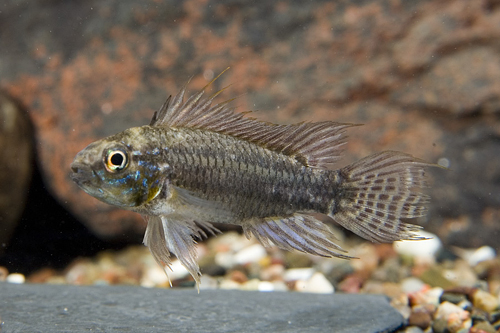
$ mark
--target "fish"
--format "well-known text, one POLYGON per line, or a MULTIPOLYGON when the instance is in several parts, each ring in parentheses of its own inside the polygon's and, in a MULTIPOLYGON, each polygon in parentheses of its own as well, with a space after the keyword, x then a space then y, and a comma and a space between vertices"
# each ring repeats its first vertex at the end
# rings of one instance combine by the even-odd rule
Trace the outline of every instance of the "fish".
POLYGON ((158 264, 167 272, 175 255, 193 277, 199 290, 201 273, 197 261, 196 242, 221 233, 212 223, 240 225, 246 238, 254 237, 265 247, 275 246, 285 250, 294 250, 323 257, 353 258, 340 246, 329 225, 332 221, 371 242, 388 242, 425 239, 417 233, 422 227, 402 221, 425 216, 430 197, 421 190, 428 186, 426 170, 431 164, 403 152, 385 151, 371 155, 339 169, 334 168, 343 155, 347 129, 359 125, 329 121, 275 124, 258 120, 247 113, 237 113, 231 103, 232 99, 216 103, 215 98, 228 87, 206 96, 206 90, 220 75, 198 92, 185 99, 188 81, 174 97, 170 96, 153 117, 149 125, 131 128, 92 143, 78 153, 70 167, 72 180, 85 192, 103 202, 141 214, 146 218, 147 226, 143 241, 158 264))

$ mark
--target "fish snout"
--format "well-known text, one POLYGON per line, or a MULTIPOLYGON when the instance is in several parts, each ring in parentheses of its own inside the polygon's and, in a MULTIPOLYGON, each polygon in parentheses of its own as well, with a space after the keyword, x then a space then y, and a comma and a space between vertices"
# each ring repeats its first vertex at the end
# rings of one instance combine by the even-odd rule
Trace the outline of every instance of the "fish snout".
POLYGON ((80 184, 86 181, 88 181, 93 177, 93 173, 92 169, 88 166, 84 164, 77 162, 73 162, 70 166, 72 172, 70 175, 71 179, 77 183, 78 184, 80 184))

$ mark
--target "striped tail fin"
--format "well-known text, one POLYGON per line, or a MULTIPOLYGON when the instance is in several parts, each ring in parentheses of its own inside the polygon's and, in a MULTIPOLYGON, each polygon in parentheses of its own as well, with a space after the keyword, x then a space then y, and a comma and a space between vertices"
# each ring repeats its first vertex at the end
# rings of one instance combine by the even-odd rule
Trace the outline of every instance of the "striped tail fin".
POLYGON ((392 151, 387 151, 369 156, 340 170, 340 174, 344 178, 343 189, 343 194, 339 199, 336 211, 330 215, 336 222, 360 236, 373 242, 391 242, 399 240, 416 240, 424 238, 414 233, 422 227, 402 222, 400 218, 414 218, 424 216, 426 212, 425 204, 429 202, 429 197, 418 190, 427 187, 425 173, 425 168, 433 165, 417 159, 408 154, 392 151))

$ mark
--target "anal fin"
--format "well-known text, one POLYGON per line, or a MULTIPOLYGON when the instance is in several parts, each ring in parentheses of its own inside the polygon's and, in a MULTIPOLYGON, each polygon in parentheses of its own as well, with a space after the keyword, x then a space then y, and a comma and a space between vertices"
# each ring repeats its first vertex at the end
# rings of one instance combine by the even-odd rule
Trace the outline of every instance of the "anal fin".
POLYGON ((266 248, 273 245, 285 250, 293 250, 325 257, 337 257, 347 259, 353 258, 338 252, 347 252, 335 243, 337 239, 327 225, 313 217, 305 214, 296 213, 292 216, 284 218, 269 218, 258 220, 250 220, 243 226, 246 237, 250 238, 253 234, 266 248))

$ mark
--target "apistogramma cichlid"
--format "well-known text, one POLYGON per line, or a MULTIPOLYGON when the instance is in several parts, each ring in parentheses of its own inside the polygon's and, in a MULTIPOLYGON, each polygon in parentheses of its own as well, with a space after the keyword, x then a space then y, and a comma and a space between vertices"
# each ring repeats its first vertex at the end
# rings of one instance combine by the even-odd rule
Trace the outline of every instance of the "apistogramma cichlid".
POLYGON ((247 237, 255 236, 265 247, 273 245, 286 250, 296 250, 320 256, 350 258, 335 242, 335 238, 328 226, 310 214, 321 213, 362 237, 373 242, 387 242, 420 239, 415 233, 421 227, 401 222, 400 218, 415 218, 423 215, 428 197, 417 190, 425 186, 424 168, 430 165, 405 153, 390 151, 374 154, 342 169, 333 170, 332 166, 341 158, 345 130, 354 125, 327 121, 286 125, 277 125, 256 120, 234 112, 227 101, 212 106, 213 100, 221 91, 207 98, 203 97, 205 88, 184 101, 186 86, 173 98, 169 98, 147 126, 132 128, 93 143, 77 154, 71 166, 73 180, 87 193, 104 202, 146 215, 148 224, 144 239, 156 261, 163 266, 169 266, 173 252, 198 283, 201 274, 196 261, 195 240, 219 232, 210 222, 241 225, 247 237))

